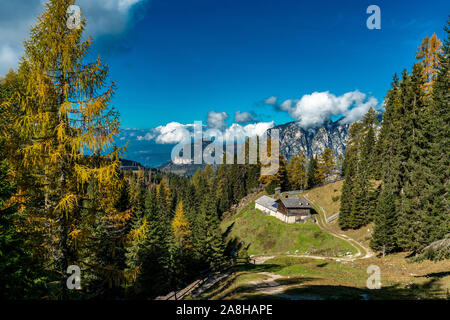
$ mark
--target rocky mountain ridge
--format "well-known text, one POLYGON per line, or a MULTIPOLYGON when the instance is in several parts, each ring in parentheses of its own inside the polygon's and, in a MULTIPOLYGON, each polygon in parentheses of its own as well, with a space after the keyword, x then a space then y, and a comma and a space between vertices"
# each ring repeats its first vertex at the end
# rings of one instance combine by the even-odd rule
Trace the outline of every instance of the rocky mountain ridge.
POLYGON ((346 144, 348 140, 348 131, 351 124, 343 124, 329 120, 319 127, 306 129, 299 126, 297 122, 291 122, 281 125, 276 126, 269 130, 278 129, 279 131, 280 145, 280 153, 287 157, 288 159, 301 153, 308 157, 321 154, 325 148, 329 148, 333 150, 336 156, 344 154, 346 144))

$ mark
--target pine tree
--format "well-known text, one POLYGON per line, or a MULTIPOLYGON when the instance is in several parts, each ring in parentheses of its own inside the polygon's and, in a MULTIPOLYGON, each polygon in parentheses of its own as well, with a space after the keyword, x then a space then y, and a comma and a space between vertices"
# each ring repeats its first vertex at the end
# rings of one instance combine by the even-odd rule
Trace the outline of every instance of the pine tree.
POLYGON ((425 101, 424 81, 422 77, 422 71, 423 67, 419 64, 416 64, 413 69, 413 73, 409 78, 407 94, 410 95, 405 106, 407 110, 402 120, 402 124, 401 128, 409 134, 408 141, 403 143, 408 146, 407 150, 401 149, 404 153, 403 158, 402 173, 401 190, 397 208, 399 221, 398 234, 399 244, 403 249, 410 250, 419 250, 426 242, 427 236, 424 227, 424 221, 425 217, 428 213, 424 206, 424 202, 420 201, 421 195, 425 187, 427 178, 427 166, 423 165, 426 149, 425 151, 426 140, 424 134, 424 114, 426 106, 425 101))
POLYGON ((427 244, 440 239, 450 232, 450 210, 448 204, 450 201, 450 183, 448 178, 450 175, 450 142, 448 138, 450 135, 450 42, 450 17, 444 30, 445 30, 447 37, 444 42, 442 52, 439 56, 439 64, 437 76, 433 86, 432 102, 427 111, 425 126, 426 132, 432 132, 427 137, 430 142, 427 156, 424 160, 429 167, 430 177, 426 180, 429 182, 422 194, 427 204, 427 209, 428 213, 425 218, 425 226, 429 237, 427 244))
POLYGON ((32 27, 30 39, 25 42, 25 54, 18 71, 19 77, 23 83, 24 89, 16 92, 7 103, 7 107, 18 106, 22 112, 16 117, 14 126, 20 129, 20 138, 27 143, 18 149, 23 159, 21 163, 33 176, 35 186, 25 185, 19 181, 18 192, 27 198, 30 210, 29 220, 36 226, 43 223, 52 235, 43 237, 44 245, 54 258, 52 264, 60 276, 62 298, 66 297, 66 271, 69 264, 83 264, 79 249, 83 246, 82 242, 90 240, 87 220, 100 222, 99 214, 112 221, 123 221, 127 217, 115 210, 113 201, 117 196, 117 186, 122 184, 117 175, 120 150, 113 147, 113 140, 119 129, 119 122, 117 112, 107 106, 115 90, 114 83, 102 91, 106 84, 108 69, 98 58, 95 63, 83 64, 83 59, 92 43, 92 39, 82 42, 81 37, 86 22, 81 22, 81 29, 67 29, 67 9, 73 0, 51 0, 45 5, 45 9, 36 26, 32 27), (86 210, 82 209, 88 203, 86 210))
POLYGON ((347 154, 345 158, 345 166, 346 170, 344 183, 342 188, 341 201, 338 220, 339 227, 344 230, 350 228, 354 225, 353 221, 352 210, 354 200, 353 196, 354 196, 353 192, 356 169, 355 159, 348 154, 347 154))
POLYGON ((319 184, 322 184, 330 179, 334 178, 337 173, 336 166, 336 159, 334 155, 333 150, 329 148, 325 148, 322 154, 318 158, 317 170, 316 179, 319 184))
POLYGON ((128 183, 124 178, 122 173, 117 173, 123 182, 119 187, 119 195, 114 202, 114 209, 123 214, 116 216, 106 216, 99 212, 100 220, 95 226, 91 233, 92 244, 89 245, 88 263, 94 267, 94 270, 84 275, 85 280, 83 285, 88 287, 88 292, 91 297, 108 299, 118 299, 124 297, 124 289, 129 278, 134 276, 138 269, 127 270, 126 259, 127 245, 126 241, 133 224, 132 214, 133 210, 130 200, 128 183))
POLYGON ((39 299, 44 295, 46 278, 43 271, 40 262, 32 258, 32 248, 24 233, 18 231, 23 224, 23 216, 19 214, 15 204, 11 198, 15 192, 15 185, 11 181, 11 173, 6 158, 2 155, 3 144, 0 140, 0 286, 2 289, 0 295, 0 299, 4 300, 23 299, 39 299))
POLYGON ((203 238, 204 242, 202 246, 204 248, 203 257, 208 264, 210 268, 214 270, 218 270, 218 268, 222 266, 225 261, 224 257, 225 245, 224 240, 222 237, 220 226, 220 221, 218 217, 216 206, 213 195, 209 193, 206 196, 203 209, 204 211, 203 213, 205 217, 204 231, 205 233, 203 238))
POLYGON ((374 134, 373 127, 370 125, 367 133, 365 137, 359 157, 360 157, 356 173, 353 189, 353 199, 351 215, 352 217, 350 226, 354 229, 359 228, 369 223, 373 215, 372 211, 375 206, 373 202, 377 199, 374 195, 373 185, 370 179, 373 175, 372 164, 372 158, 374 143, 374 134))
POLYGON ((307 178, 306 165, 306 157, 302 154, 300 154, 291 158, 287 166, 287 172, 289 183, 291 189, 300 190, 304 190, 306 187, 307 178))
POLYGON ((172 222, 172 227, 176 242, 179 247, 185 249, 191 247, 190 235, 191 233, 189 223, 185 215, 182 202, 179 202, 176 211, 175 216, 172 222))
POLYGON ((317 180, 318 170, 318 165, 316 157, 313 155, 311 155, 308 167, 307 174, 307 188, 310 189, 318 185, 319 183, 318 178, 317 180))
POLYGON ((229 180, 228 173, 228 166, 225 164, 221 164, 218 168, 216 174, 216 196, 218 200, 218 210, 222 213, 226 211, 230 208, 231 204, 230 185, 231 184, 229 180))
POLYGON ((287 163, 286 159, 283 155, 279 155, 279 167, 277 172, 276 175, 277 186, 281 188, 282 191, 285 191, 289 189, 289 182, 287 170, 287 163))
POLYGON ((411 119, 413 129, 411 137, 411 152, 405 167, 405 177, 399 205, 399 243, 403 249, 418 252, 432 242, 443 238, 450 231, 450 214, 448 206, 449 194, 448 184, 450 147, 448 142, 449 104, 448 45, 450 40, 446 39, 443 51, 439 56, 439 64, 434 64, 437 74, 434 78, 433 86, 428 88, 424 86, 423 69, 422 65, 415 65, 411 79, 412 106, 411 119), (432 97, 426 95, 431 89, 432 97))
POLYGON ((383 256, 397 249, 397 217, 394 199, 393 189, 389 184, 385 184, 380 194, 377 205, 375 217, 375 226, 370 245, 373 250, 382 250, 383 256))
POLYGON ((399 79, 396 73, 395 74, 389 90, 385 98, 385 111, 383 115, 382 125, 376 142, 374 154, 374 175, 378 180, 382 180, 384 176, 389 175, 390 170, 387 168, 392 166, 391 158, 394 152, 392 142, 394 126, 393 128, 394 116, 394 102, 398 99, 399 79))
POLYGON ((423 81, 424 79, 423 86, 424 90, 427 94, 431 94, 434 82, 437 76, 440 61, 439 57, 442 52, 442 44, 435 33, 430 37, 426 36, 423 40, 421 45, 418 49, 416 56, 416 60, 417 58, 423 66, 422 73, 423 81))

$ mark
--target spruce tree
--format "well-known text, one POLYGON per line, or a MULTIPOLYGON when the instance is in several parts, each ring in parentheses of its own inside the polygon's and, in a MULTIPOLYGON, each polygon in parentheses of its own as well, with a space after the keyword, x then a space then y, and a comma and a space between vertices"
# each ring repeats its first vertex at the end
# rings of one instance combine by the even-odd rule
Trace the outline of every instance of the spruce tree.
POLYGON ((443 239, 446 234, 450 233, 450 209, 448 205, 450 201, 450 143, 449 139, 450 135, 450 29, 450 17, 444 29, 447 37, 442 48, 442 54, 439 55, 439 64, 437 76, 433 86, 432 102, 428 110, 428 114, 425 118, 429 120, 425 124, 425 131, 433 133, 426 136, 430 142, 426 162, 430 167, 429 171, 431 175, 428 179, 428 184, 422 194, 427 202, 427 207, 428 215, 426 216, 425 223, 429 237, 427 244, 440 239, 443 239))
POLYGON ((225 261, 224 255, 225 247, 224 238, 223 240, 220 225, 220 221, 218 217, 217 210, 214 198, 212 194, 208 193, 205 197, 204 207, 203 208, 204 212, 203 213, 205 217, 204 222, 204 235, 203 240, 204 242, 202 246, 204 250, 202 254, 204 259, 213 270, 218 270, 218 268, 222 266, 225 261))
POLYGON ((18 211, 16 205, 11 198, 16 190, 15 184, 11 180, 11 171, 9 168, 8 163, 2 152, 3 144, 0 140, 0 286, 2 289, 0 295, 0 299, 5 300, 39 299, 46 293, 45 288, 46 277, 40 263, 37 259, 33 259, 32 255, 33 251, 29 241, 23 232, 19 233, 17 230, 23 226, 23 216, 18 211))
POLYGON ((346 170, 344 183, 342 188, 341 201, 339 213, 338 222, 340 228, 344 230, 353 227, 354 223, 353 221, 352 210, 354 200, 353 195, 354 197, 353 190, 354 188, 356 168, 355 159, 346 154, 345 161, 345 166, 346 170))
POLYGON ((398 238, 399 244, 403 249, 417 251, 426 244, 428 236, 425 231, 425 217, 428 213, 425 207, 425 202, 421 201, 422 194, 427 184, 428 167, 425 163, 427 143, 424 130, 424 117, 426 113, 424 82, 422 76, 422 66, 419 64, 415 64, 408 86, 407 94, 411 95, 406 101, 405 107, 406 111, 402 120, 402 129, 409 135, 408 140, 403 142, 407 149, 400 149, 405 153, 401 155, 404 159, 402 164, 403 178, 401 182, 401 190, 398 202, 397 209, 399 215, 398 238))
POLYGON ((372 125, 369 125, 369 128, 365 137, 359 157, 360 157, 353 189, 354 191, 354 197, 352 205, 351 218, 352 216, 351 227, 355 229, 359 228, 369 223, 373 214, 371 211, 374 207, 373 202, 375 197, 372 183, 370 180, 373 174, 372 165, 372 158, 374 143, 374 131, 372 125))
POLYGON ((310 160, 308 165, 307 176, 307 188, 310 189, 318 185, 319 183, 319 181, 317 179, 318 167, 317 158, 313 155, 311 155, 310 160))
POLYGON ((378 200, 376 209, 374 230, 370 244, 371 248, 374 250, 378 250, 382 251, 383 256, 397 249, 397 217, 394 199, 393 187, 388 183, 384 185, 378 200))
POLYGON ((399 221, 399 242, 403 249, 418 252, 432 242, 442 239, 450 230, 450 212, 448 207, 449 193, 448 177, 450 164, 449 162, 450 148, 448 140, 449 132, 449 76, 448 72, 449 62, 449 29, 447 25, 446 29, 447 37, 439 57, 439 62, 436 66, 436 76, 427 78, 419 77, 424 74, 422 65, 416 65, 413 71, 412 91, 415 98, 413 106, 417 108, 418 112, 413 112, 414 130, 411 137, 412 143, 410 155, 406 165, 404 186, 399 205, 400 214, 399 221), (424 86, 424 80, 432 83, 431 87, 424 86))

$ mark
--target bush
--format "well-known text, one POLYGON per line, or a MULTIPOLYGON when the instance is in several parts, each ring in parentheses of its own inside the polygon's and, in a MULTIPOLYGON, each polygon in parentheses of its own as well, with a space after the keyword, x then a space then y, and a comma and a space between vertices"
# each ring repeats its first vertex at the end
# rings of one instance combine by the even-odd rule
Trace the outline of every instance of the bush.
POLYGON ((277 187, 277 183, 275 181, 271 181, 265 188, 265 191, 270 195, 274 194, 275 192, 275 188, 277 187))
POLYGON ((339 200, 340 198, 340 196, 334 196, 336 197, 332 197, 332 201, 335 202, 339 200))

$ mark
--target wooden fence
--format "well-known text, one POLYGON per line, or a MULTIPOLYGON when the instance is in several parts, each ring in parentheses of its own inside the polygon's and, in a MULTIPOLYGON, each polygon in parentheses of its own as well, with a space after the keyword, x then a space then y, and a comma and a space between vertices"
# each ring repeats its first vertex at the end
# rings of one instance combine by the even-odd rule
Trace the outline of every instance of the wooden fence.
POLYGON ((176 291, 172 292, 165 296, 161 296, 156 298, 155 300, 182 300, 196 289, 200 287, 214 277, 231 270, 235 267, 239 265, 255 264, 255 259, 249 258, 238 258, 233 259, 229 262, 223 264, 218 267, 216 271, 209 269, 202 271, 197 278, 197 279, 187 286, 183 288, 176 291))
POLYGON ((334 220, 338 218, 339 214, 339 213, 340 212, 336 213, 331 216, 327 218, 326 219, 326 223, 329 223, 334 220))

